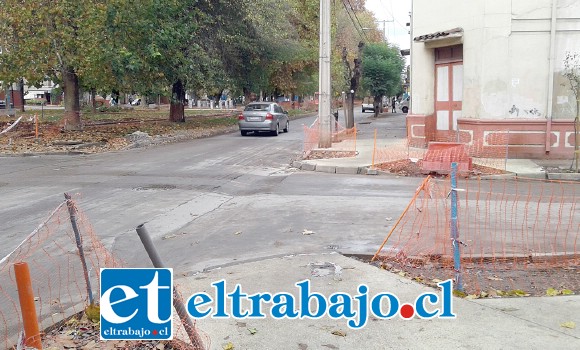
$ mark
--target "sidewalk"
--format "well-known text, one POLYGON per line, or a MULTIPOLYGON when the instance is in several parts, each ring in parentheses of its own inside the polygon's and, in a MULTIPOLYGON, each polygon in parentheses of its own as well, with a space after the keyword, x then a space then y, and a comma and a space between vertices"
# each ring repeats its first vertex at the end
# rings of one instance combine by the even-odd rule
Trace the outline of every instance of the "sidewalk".
MULTIPOLYGON (((344 174, 358 174, 375 175, 382 173, 370 168, 373 159, 374 139, 374 130, 378 129, 377 145, 381 147, 387 146, 391 143, 399 142, 406 137, 405 113, 382 113, 378 118, 374 118, 373 114, 366 114, 356 117, 355 121, 357 129, 356 149, 357 153, 356 157, 346 158, 318 159, 294 161, 292 166, 302 170, 344 174)), ((580 181, 580 174, 557 172, 558 169, 569 169, 571 160, 543 160, 521 159, 507 159, 506 170, 510 172, 509 176, 518 176, 522 177, 568 181, 573 180, 580 181)))
MULTIPOLYGON (((458 317, 453 320, 436 319, 424 320, 415 317, 410 320, 404 320, 397 316, 389 320, 371 318, 364 328, 357 330, 349 329, 346 319, 335 320, 325 317, 317 320, 303 319, 274 320, 268 314, 271 304, 264 304, 262 312, 268 316, 264 319, 214 319, 208 318, 197 321, 198 329, 211 339, 211 349, 225 349, 230 341, 236 350, 243 349, 432 349, 580 349, 580 296, 575 296, 480 299, 472 300, 453 298, 453 311, 458 317), (576 328, 572 329, 561 327, 564 322, 575 322, 576 328)), ((337 291, 356 295, 358 285, 367 284, 370 297, 382 292, 388 292, 397 295, 401 303, 413 302, 423 292, 440 292, 433 289, 359 261, 337 254, 316 254, 281 257, 263 261, 244 263, 198 274, 188 278, 176 280, 180 293, 187 296, 203 291, 211 295, 216 293, 210 284, 225 278, 227 294, 239 283, 244 293, 251 294, 261 292, 287 292, 297 296, 297 288, 294 284, 305 279, 311 279, 313 291, 328 296, 337 291), (326 270, 320 266, 331 267, 326 270)))

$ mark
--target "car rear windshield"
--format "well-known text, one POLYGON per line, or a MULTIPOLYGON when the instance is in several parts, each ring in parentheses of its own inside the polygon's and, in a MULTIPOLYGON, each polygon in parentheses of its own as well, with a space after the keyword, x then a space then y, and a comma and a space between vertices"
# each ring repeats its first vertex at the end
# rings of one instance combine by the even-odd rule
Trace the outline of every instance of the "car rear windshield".
POLYGON ((247 106, 246 105, 245 111, 269 111, 269 104, 252 104, 247 106))

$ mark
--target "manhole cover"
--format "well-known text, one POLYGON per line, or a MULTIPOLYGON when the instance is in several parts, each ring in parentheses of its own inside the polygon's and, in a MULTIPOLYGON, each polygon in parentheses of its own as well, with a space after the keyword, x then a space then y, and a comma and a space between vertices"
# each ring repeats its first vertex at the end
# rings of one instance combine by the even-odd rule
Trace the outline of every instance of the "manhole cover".
POLYGON ((169 190, 174 189, 177 187, 175 185, 161 184, 153 184, 151 185, 147 185, 139 187, 134 188, 134 190, 138 191, 142 191, 161 190, 169 190))

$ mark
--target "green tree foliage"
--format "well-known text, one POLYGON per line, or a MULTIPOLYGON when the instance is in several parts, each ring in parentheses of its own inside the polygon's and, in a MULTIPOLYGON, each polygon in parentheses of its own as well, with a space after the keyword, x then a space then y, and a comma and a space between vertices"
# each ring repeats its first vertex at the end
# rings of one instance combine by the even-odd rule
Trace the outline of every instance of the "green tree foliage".
MULTIPOLYGON (((378 106, 383 96, 389 96, 397 94, 400 90, 402 81, 401 75, 404 68, 404 61, 398 49, 398 48, 384 44, 369 44, 364 47, 362 61, 362 85, 364 89, 368 90, 374 98, 375 106, 378 106)), ((378 108, 375 108, 375 113, 378 113, 378 108)))
POLYGON ((212 79, 211 59, 201 46, 200 27, 209 14, 203 12, 201 1, 191 0, 148 0, 134 1, 119 0, 110 2, 107 12, 107 36, 111 38, 110 49, 110 58, 113 75, 117 84, 116 90, 137 91, 144 95, 161 94, 171 94, 170 121, 184 121, 184 112, 185 90, 187 86, 198 86, 212 79))
MULTIPOLYGON (((24 76, 31 85, 45 79, 50 79, 60 84, 65 92, 65 125, 67 129, 81 129, 79 97, 80 87, 93 93, 97 91, 136 92, 143 94, 165 94, 171 96, 170 120, 184 121, 183 107, 186 90, 217 95, 225 89, 246 93, 264 91, 271 94, 294 93, 313 93, 317 90, 319 11, 319 0, 81 0, 37 1, 3 0, 0 10, 0 81, 17 82, 24 76)), ((364 0, 351 1, 357 11, 364 11, 364 0)), ((335 60, 335 67, 341 67, 340 60, 335 60)))
POLYGON ((65 114, 64 125, 66 129, 80 129, 79 85, 85 76, 87 80, 108 82, 109 72, 105 63, 106 51, 98 48, 103 39, 100 34, 104 31, 104 16, 106 8, 104 0, 91 1, 85 0, 35 1, 5 0, 1 4, 0 21, 2 28, 0 35, 0 44, 2 51, 0 58, 0 80, 7 82, 16 82, 23 76, 31 83, 39 82, 47 78, 57 81, 63 86, 65 93, 65 114))
POLYGON ((354 127, 354 99, 360 86, 362 49, 366 43, 382 42, 382 35, 376 28, 376 23, 373 14, 366 10, 364 0, 351 0, 347 2, 343 1, 334 3, 333 43, 332 80, 332 87, 337 97, 342 91, 346 92, 345 100, 346 104, 346 127, 350 128, 354 127))

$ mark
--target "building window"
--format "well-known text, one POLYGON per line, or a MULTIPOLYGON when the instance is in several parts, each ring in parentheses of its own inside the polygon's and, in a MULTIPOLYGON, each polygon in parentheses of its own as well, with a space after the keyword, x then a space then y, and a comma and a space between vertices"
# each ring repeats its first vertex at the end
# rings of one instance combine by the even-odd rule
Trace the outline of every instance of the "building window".
POLYGON ((456 45, 454 46, 444 47, 435 49, 435 63, 439 63, 457 61, 463 61, 463 45, 456 45))

